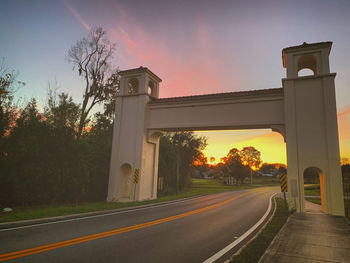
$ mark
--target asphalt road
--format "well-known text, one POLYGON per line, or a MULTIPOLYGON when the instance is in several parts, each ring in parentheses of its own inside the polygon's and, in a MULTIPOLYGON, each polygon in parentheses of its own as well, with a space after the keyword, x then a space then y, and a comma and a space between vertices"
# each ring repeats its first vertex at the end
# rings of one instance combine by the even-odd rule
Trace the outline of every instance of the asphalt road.
MULTIPOLYGON (((9 262, 101 262, 195 262, 203 262, 239 238, 260 220, 268 209, 270 196, 280 191, 278 187, 271 187, 251 190, 228 192, 199 197, 179 202, 118 212, 114 214, 56 223, 15 229, 0 230, 0 261, 9 262)), ((246 242, 248 237, 216 262, 221 262, 246 242)))

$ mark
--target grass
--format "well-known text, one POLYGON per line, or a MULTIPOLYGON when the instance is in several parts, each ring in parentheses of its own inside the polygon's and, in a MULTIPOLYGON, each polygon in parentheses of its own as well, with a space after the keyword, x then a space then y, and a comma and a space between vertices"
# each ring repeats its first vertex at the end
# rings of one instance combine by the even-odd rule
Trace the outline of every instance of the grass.
POLYGON ((258 262, 261 257, 279 231, 286 222, 290 214, 290 212, 286 210, 284 206, 284 202, 282 198, 276 198, 276 203, 277 205, 275 213, 270 221, 263 230, 259 233, 257 237, 250 242, 238 255, 233 257, 230 262, 233 263, 254 263, 258 262))
POLYGON ((305 200, 316 204, 321 205, 321 199, 311 198, 305 198, 305 200))
POLYGON ((320 189, 320 185, 318 184, 304 184, 304 188, 305 190, 309 190, 320 189))
POLYGON ((266 186, 272 186, 277 185, 273 180, 273 178, 254 178, 253 180, 254 184, 250 185, 251 184, 237 185, 231 186, 223 185, 221 181, 217 180, 193 179, 191 187, 182 192, 177 195, 173 194, 174 195, 163 196, 153 200, 147 200, 139 202, 115 203, 100 202, 72 204, 38 206, 26 207, 17 207, 13 208, 13 212, 7 213, 0 212, 0 223, 23 220, 43 218, 67 215, 89 212, 115 209, 162 202, 202 195, 227 191, 248 189, 266 186))
POLYGON ((305 196, 320 196, 320 188, 319 184, 305 184, 304 187, 305 191, 304 189, 305 196))

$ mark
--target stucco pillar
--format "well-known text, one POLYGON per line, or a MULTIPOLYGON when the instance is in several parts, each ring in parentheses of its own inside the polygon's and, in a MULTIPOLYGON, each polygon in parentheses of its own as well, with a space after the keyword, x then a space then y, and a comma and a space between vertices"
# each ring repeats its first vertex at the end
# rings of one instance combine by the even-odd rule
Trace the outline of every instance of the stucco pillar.
POLYGON ((159 134, 155 133, 149 134, 145 127, 149 113, 146 106, 152 97, 158 98, 160 78, 146 68, 141 67, 134 69, 121 71, 120 92, 116 102, 116 115, 113 136, 111 160, 107 201, 117 201, 122 202, 135 201, 139 201, 147 199, 153 199, 157 197, 156 185, 157 181, 159 138, 159 134), (140 169, 139 183, 135 184, 133 180, 135 169, 140 169))
POLYGON ((342 184, 340 162, 338 131, 334 83, 335 73, 330 73, 329 66, 329 55, 332 43, 330 42, 321 42, 323 43, 305 44, 294 47, 287 48, 283 50, 283 64, 287 71, 287 78, 282 79, 284 91, 285 107, 285 116, 287 151, 288 173, 288 198, 290 205, 294 206, 298 212, 305 212, 304 197, 304 179, 303 174, 306 169, 311 167, 319 170, 320 178, 323 178, 324 184, 324 202, 323 206, 326 213, 336 215, 344 215, 343 189, 342 184), (298 72, 305 68, 311 69, 314 74, 309 76, 298 76, 298 72))

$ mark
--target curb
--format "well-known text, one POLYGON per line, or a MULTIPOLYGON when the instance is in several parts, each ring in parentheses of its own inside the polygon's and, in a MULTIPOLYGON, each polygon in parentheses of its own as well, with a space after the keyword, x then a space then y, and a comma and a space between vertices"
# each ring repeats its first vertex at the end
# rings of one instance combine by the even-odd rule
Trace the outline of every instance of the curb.
POLYGON ((248 241, 237 251, 232 255, 231 255, 229 259, 228 259, 223 263, 230 263, 233 258, 234 257, 240 254, 242 250, 250 244, 262 231, 272 219, 276 211, 277 207, 276 199, 278 196, 278 194, 276 194, 273 198, 274 205, 274 209, 269 218, 264 224, 264 225, 260 227, 260 228, 256 233, 255 235, 251 237, 249 241, 248 241))
POLYGON ((308 196, 304 196, 305 198, 316 199, 321 199, 321 197, 319 196, 310 196, 306 195, 308 196))
POLYGON ((288 218, 284 225, 282 227, 278 232, 271 242, 270 244, 264 253, 259 260, 258 263, 263 262, 263 261, 266 256, 268 252, 269 250, 270 252, 270 246, 276 242, 278 236, 282 231, 283 230, 286 228, 288 222, 289 222, 291 214, 288 218))
MULTIPOLYGON (((112 209, 80 213, 66 215, 50 217, 17 221, 8 222, 0 223, 0 230, 13 228, 18 227, 36 225, 45 223, 58 222, 66 220, 82 218, 92 216, 105 215, 112 214, 116 212, 125 211, 131 211, 136 210, 147 207, 157 207, 157 206, 169 204, 181 202, 202 197, 226 192, 230 191, 224 191, 222 192, 205 194, 189 197, 168 201, 159 202, 150 204, 139 205, 121 208, 112 209)), ((244 189, 237 191, 248 191, 253 189, 244 189)))

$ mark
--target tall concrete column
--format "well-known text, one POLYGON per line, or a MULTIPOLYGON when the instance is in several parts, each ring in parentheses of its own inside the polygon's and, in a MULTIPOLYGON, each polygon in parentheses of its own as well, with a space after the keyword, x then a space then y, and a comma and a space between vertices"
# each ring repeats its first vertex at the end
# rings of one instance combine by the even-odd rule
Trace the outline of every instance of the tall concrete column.
POLYGON ((304 197, 304 173, 306 169, 311 168, 318 170, 321 186, 321 191, 324 196, 322 205, 325 213, 336 215, 344 215, 343 189, 342 185, 340 161, 337 118, 334 80, 336 73, 330 73, 329 64, 329 55, 332 45, 330 41, 321 43, 307 44, 283 49, 283 64, 287 72, 287 77, 282 80, 284 91, 287 152, 288 172, 288 195, 289 203, 294 206, 298 212, 305 212, 304 197), (310 69, 314 75, 306 76, 298 76, 298 72, 305 68, 310 69))
POLYGON ((116 102, 116 115, 113 136, 112 150, 108 191, 107 201, 118 201, 120 202, 137 201, 156 198, 156 189, 158 165, 159 133, 155 132, 148 132, 145 126, 148 116, 147 104, 152 97, 158 98, 159 94, 159 88, 160 78, 146 68, 142 67, 120 72, 121 79, 120 84, 120 93, 116 102), (140 169, 140 173, 139 182, 135 185, 133 180, 135 169, 140 169))

